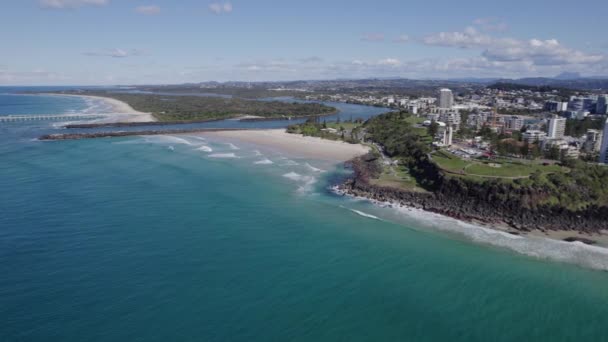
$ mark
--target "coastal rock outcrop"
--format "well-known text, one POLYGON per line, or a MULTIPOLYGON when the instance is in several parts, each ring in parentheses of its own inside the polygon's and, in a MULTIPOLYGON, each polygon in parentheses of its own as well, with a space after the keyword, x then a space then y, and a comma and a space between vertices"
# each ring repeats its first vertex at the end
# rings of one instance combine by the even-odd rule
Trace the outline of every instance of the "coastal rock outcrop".
POLYGON ((349 164, 354 172, 354 176, 339 186, 340 190, 351 195, 386 202, 395 202, 401 205, 417 208, 467 221, 476 221, 488 224, 505 224, 519 231, 542 230, 564 230, 593 233, 608 229, 608 207, 590 206, 574 211, 555 205, 539 204, 549 195, 542 190, 523 187, 518 188, 499 182, 476 183, 452 177, 446 177, 437 172, 432 175, 434 185, 431 191, 421 192, 372 184, 369 180, 377 172, 375 164, 368 156, 352 160, 349 164))

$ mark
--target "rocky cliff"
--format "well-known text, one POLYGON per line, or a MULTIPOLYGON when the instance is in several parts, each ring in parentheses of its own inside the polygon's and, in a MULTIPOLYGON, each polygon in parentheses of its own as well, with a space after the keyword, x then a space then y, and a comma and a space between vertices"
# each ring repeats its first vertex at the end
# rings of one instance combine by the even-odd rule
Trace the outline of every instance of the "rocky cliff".
POLYGON ((542 200, 551 195, 543 190, 529 187, 518 187, 505 183, 491 181, 482 183, 467 180, 463 178, 444 176, 430 163, 423 161, 417 166, 418 173, 425 173, 425 179, 430 180, 429 192, 416 192, 403 189, 373 185, 369 181, 378 171, 374 159, 368 156, 354 159, 350 164, 354 171, 353 177, 340 186, 341 190, 351 195, 369 198, 380 201, 398 202, 402 205, 414 207, 464 220, 474 220, 490 224, 506 224, 518 230, 525 231, 534 229, 547 230, 571 230, 589 233, 608 229, 608 207, 590 206, 578 211, 569 210, 556 205, 544 205, 542 200))

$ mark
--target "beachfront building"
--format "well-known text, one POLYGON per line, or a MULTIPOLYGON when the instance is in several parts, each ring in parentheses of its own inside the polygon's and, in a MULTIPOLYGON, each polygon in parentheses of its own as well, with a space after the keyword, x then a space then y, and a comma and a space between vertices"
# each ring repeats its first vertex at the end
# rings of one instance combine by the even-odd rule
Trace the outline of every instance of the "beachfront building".
POLYGON ((551 139, 561 139, 564 137, 566 125, 566 119, 555 115, 549 120, 548 131, 548 137, 551 139))
POLYGON ((600 158, 599 162, 603 164, 607 164, 608 162, 608 121, 604 124, 604 128, 602 136, 602 140, 600 150, 600 158))
POLYGON ((439 107, 442 108, 451 109, 453 105, 454 100, 453 98, 453 94, 451 90, 446 88, 444 88, 440 90, 439 95, 439 107))

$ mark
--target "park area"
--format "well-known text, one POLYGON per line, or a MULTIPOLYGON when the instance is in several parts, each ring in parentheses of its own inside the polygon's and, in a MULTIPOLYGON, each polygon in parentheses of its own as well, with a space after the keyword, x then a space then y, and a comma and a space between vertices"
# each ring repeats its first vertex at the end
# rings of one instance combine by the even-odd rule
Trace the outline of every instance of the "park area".
POLYGON ((436 151, 432 156, 432 160, 444 171, 451 174, 474 177, 485 178, 514 179, 527 178, 537 171, 546 174, 566 171, 566 168, 555 164, 546 165, 535 161, 521 160, 523 161, 516 161, 504 159, 496 160, 490 160, 464 159, 445 151, 436 151))

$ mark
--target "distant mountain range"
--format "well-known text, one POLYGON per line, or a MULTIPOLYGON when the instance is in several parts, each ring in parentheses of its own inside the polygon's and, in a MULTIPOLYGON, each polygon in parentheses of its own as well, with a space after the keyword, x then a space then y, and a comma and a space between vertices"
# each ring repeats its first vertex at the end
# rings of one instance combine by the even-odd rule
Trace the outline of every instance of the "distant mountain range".
POLYGON ((536 87, 551 87, 575 90, 585 90, 608 91, 608 76, 599 76, 583 77, 579 73, 565 72, 553 77, 532 77, 516 79, 502 78, 476 78, 472 77, 466 78, 436 79, 411 79, 396 77, 357 79, 311 80, 280 81, 274 82, 243 82, 239 81, 227 82, 218 82, 214 81, 176 85, 166 85, 170 88, 198 88, 211 89, 216 88, 220 89, 231 88, 268 89, 272 88, 305 89, 316 91, 338 91, 343 90, 380 91, 391 92, 399 89, 406 90, 420 90, 426 93, 434 90, 439 87, 448 87, 456 91, 499 84, 506 84, 536 87))

